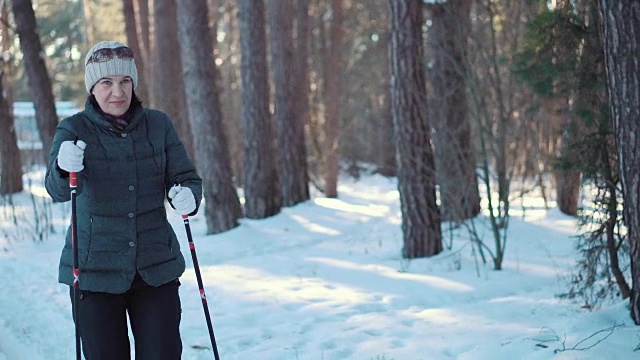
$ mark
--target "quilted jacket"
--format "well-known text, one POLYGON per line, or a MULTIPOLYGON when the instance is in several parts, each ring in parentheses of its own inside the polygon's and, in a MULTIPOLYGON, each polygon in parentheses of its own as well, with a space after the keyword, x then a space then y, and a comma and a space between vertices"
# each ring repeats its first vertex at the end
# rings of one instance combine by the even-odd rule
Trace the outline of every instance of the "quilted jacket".
MULTIPOLYGON (((87 101, 85 110, 60 122, 55 134, 45 177, 45 188, 55 202, 70 201, 69 174, 58 167, 56 159, 61 142, 69 140, 83 140, 87 145, 84 155, 84 170, 78 173, 77 204, 76 208, 78 236, 79 288, 83 290, 118 294, 128 291, 137 272, 150 286, 158 286, 178 278, 185 271, 185 263, 176 235, 167 219, 165 204, 169 188, 175 184, 190 187, 199 207, 202 194, 201 180, 170 120, 164 113, 139 106, 134 110, 131 120, 124 130, 116 129, 91 102, 87 101)), ((71 230, 69 226, 60 259, 58 279, 61 283, 73 285, 72 264, 71 230)))

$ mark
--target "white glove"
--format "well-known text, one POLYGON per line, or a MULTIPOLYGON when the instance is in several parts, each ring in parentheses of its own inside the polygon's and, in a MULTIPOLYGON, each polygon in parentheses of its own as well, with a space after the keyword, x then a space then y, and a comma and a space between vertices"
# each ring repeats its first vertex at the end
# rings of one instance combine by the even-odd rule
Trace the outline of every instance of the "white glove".
POLYGON ((73 141, 66 141, 62 142, 59 151, 57 159, 58 165, 62 170, 69 172, 78 172, 84 169, 83 162, 84 154, 84 150, 87 144, 80 140, 79 139, 75 145, 73 141))
POLYGON ((179 214, 186 215, 192 213, 196 208, 196 204, 195 197, 191 189, 187 187, 183 187, 179 185, 174 185, 169 191, 168 195, 170 199, 173 206, 179 214))

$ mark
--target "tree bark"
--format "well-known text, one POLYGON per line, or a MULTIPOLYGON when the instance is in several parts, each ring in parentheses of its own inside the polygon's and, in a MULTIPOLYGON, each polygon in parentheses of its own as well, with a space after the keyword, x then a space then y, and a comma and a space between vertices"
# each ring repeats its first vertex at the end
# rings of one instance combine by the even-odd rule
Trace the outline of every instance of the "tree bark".
MULTIPOLYGON (((373 148, 377 165, 377 172, 384 176, 397 176, 397 172, 396 153, 393 134, 394 130, 393 125, 393 119, 391 107, 390 88, 390 60, 388 55, 382 58, 383 63, 381 71, 382 73, 379 86, 385 90, 377 90, 374 94, 375 98, 370 101, 377 105, 372 106, 374 112, 379 113, 379 123, 374 132, 378 140, 373 148)), ((380 46, 384 46, 385 50, 389 48, 389 43, 390 39, 388 31, 385 31, 381 37, 380 46)))
MULTIPOLYGON (((22 157, 18 145, 12 108, 13 100, 13 93, 11 83, 12 58, 7 61, 1 58, 0 85, 0 128, 8 130, 0 132, 0 194, 5 195, 19 192, 23 190, 22 175, 23 175, 22 164, 22 157)), ((0 15, 2 31, 2 54, 9 54, 10 45, 7 4, 3 2, 0 15)))
POLYGON ((136 57, 136 65, 139 76, 138 85, 135 91, 138 97, 144 101, 148 101, 148 89, 146 80, 145 63, 145 56, 142 56, 141 48, 138 39, 138 30, 133 0, 123 0, 123 11, 125 23, 125 30, 128 48, 131 48, 136 57))
MULTIPOLYGON (((12 39, 10 36, 10 23, 8 10, 6 0, 2 5, 0 16, 1 25, 1 35, 2 39, 1 46, 3 55, 10 54, 10 61, 2 61, 2 74, 4 78, 3 81, 5 97, 10 109, 12 110, 14 99, 13 92, 14 94, 13 88, 12 75, 14 70, 13 67, 13 60, 15 59, 15 55, 10 51, 12 43, 12 39)), ((13 115, 13 111, 9 112, 13 115)))
POLYGON ((343 44, 343 7, 342 0, 331 0, 332 19, 330 27, 330 46, 327 58, 325 86, 325 122, 323 127, 324 133, 322 157, 323 161, 324 193, 326 197, 333 198, 337 197, 337 186, 339 171, 339 147, 338 149, 340 107, 342 88, 343 69, 342 64, 343 44))
POLYGON ((16 25, 16 30, 20 39, 20 44, 24 58, 25 71, 27 75, 29 91, 34 103, 37 125, 43 149, 42 156, 44 163, 46 163, 58 122, 51 82, 46 67, 44 53, 37 30, 37 26, 36 19, 31 0, 14 0, 12 3, 12 8, 16 25))
MULTIPOLYGON (((7 101, 4 95, 0 95, 0 128, 4 129, 0 134, 0 194, 4 195, 16 193, 23 190, 21 156, 20 151, 17 145, 17 140, 11 106, 7 101)), ((4 71, 0 76, 0 94, 4 94, 3 90, 4 71)))
POLYGON ((268 0, 268 18, 273 74, 275 89, 275 117, 277 125, 277 137, 278 165, 280 177, 280 187, 284 206, 292 206, 309 199, 308 179, 304 125, 301 119, 296 118, 295 103, 300 100, 297 95, 293 93, 293 80, 290 72, 293 67, 293 22, 289 12, 293 9, 292 0, 268 0))
POLYGON ((238 5, 238 13, 240 36, 242 80, 242 116, 244 127, 244 171, 245 215, 249 218, 260 219, 276 214, 280 211, 281 201, 275 158, 274 139, 269 108, 269 89, 266 51, 265 14, 264 0, 239 0, 238 5))
POLYGON ((435 3, 429 7, 432 15, 432 25, 429 32, 429 41, 432 58, 429 74, 432 90, 429 95, 430 99, 430 120, 438 134, 434 138, 436 166, 440 193, 440 209, 443 221, 459 221, 475 217, 480 212, 480 200, 476 170, 476 147, 474 146, 468 108, 467 91, 468 66, 467 53, 467 41, 471 26, 470 21, 471 0, 452 0, 442 3, 435 3))
POLYGON ((609 102, 609 108, 616 136, 624 202, 624 217, 627 228, 631 260, 632 293, 630 297, 631 316, 636 325, 640 325, 640 154, 638 150, 640 143, 640 65, 637 55, 640 51, 640 3, 634 0, 600 0, 599 5, 602 24, 609 102))
POLYGON ((219 101, 219 93, 216 87, 216 73, 214 64, 211 34, 208 24, 208 9, 206 0, 177 1, 178 24, 178 33, 181 57, 189 119, 191 126, 196 159, 203 182, 203 190, 205 201, 205 215, 209 235, 219 233, 236 227, 242 214, 240 203, 232 179, 228 144, 223 125, 219 101))
POLYGON ((136 59, 141 58, 143 65, 142 69, 138 69, 140 76, 144 78, 144 83, 146 86, 146 99, 142 99, 151 107, 155 107, 156 102, 154 98, 155 94, 154 88, 155 84, 153 80, 154 68, 154 63, 150 58, 152 53, 153 43, 151 39, 150 28, 149 0, 134 0, 134 10, 136 22, 136 29, 138 40, 139 55, 136 59))
POLYGON ((296 95, 295 110, 295 118, 299 119, 303 128, 310 122, 310 98, 309 53, 310 31, 311 25, 309 13, 310 0, 297 0, 295 20, 295 55, 293 60, 294 68, 293 85, 294 89, 293 93, 296 95))
POLYGON ((390 60, 391 72, 391 90, 392 108, 398 165, 398 184, 402 214, 402 226, 404 242, 403 254, 404 258, 415 258, 436 255, 442 251, 442 246, 439 210, 436 203, 434 158, 431 143, 430 128, 427 117, 425 76, 422 31, 422 15, 421 0, 389 0, 391 24, 390 60))
MULTIPOLYGON (((396 154, 393 136, 393 115, 392 117, 390 94, 385 95, 380 108, 380 125, 376 132, 378 137, 376 156, 377 164, 377 170, 381 175, 391 177, 397 175, 397 165, 395 155, 396 154)), ((384 81, 389 89, 390 85, 388 81, 384 81)))
POLYGON ((178 29, 176 11, 176 2, 172 0, 153 0, 154 18, 154 66, 155 74, 154 78, 155 106, 160 110, 168 114, 175 125, 178 133, 183 142, 190 157, 195 160, 194 146, 191 140, 191 130, 187 115, 184 83, 182 73, 182 64, 179 52, 175 50, 180 48, 177 37, 178 29))
POLYGON ((91 1, 89 0, 83 0, 82 3, 84 23, 85 25, 85 35, 84 39, 86 47, 91 47, 94 43, 95 36, 94 35, 95 31, 95 27, 93 23, 91 12, 91 5, 90 7, 91 1))
MULTIPOLYGON (((576 216, 578 212, 579 201, 581 181, 581 173, 572 168, 568 164, 558 168, 553 172, 556 180, 557 200, 559 210, 563 213, 572 216, 576 216)), ((561 138, 560 151, 560 157, 564 159, 571 159, 572 147, 579 137, 577 133, 578 131, 578 119, 573 109, 564 109, 561 115, 562 117, 561 121, 563 129, 561 138)))

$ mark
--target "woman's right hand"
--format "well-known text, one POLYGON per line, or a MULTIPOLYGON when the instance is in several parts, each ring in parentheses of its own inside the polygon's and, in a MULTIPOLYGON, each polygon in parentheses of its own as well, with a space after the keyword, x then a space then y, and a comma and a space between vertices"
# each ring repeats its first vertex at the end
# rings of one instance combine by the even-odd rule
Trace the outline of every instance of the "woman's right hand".
POLYGON ((84 169, 83 162, 84 154, 84 150, 87 144, 80 140, 76 142, 72 141, 66 141, 62 142, 59 150, 57 159, 58 167, 63 170, 69 172, 79 172, 84 169))

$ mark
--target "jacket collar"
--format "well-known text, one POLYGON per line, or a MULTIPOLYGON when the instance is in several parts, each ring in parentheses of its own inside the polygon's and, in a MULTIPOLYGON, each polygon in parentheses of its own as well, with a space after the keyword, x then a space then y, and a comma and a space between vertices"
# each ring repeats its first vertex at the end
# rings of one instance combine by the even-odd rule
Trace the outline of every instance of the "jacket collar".
POLYGON ((129 110, 131 118, 127 126, 122 130, 117 128, 113 123, 112 117, 102 111, 92 98, 90 94, 85 103, 85 112, 91 121, 102 127, 112 130, 119 133, 124 133, 132 131, 138 124, 143 116, 143 107, 140 101, 133 101, 130 109, 129 110))

